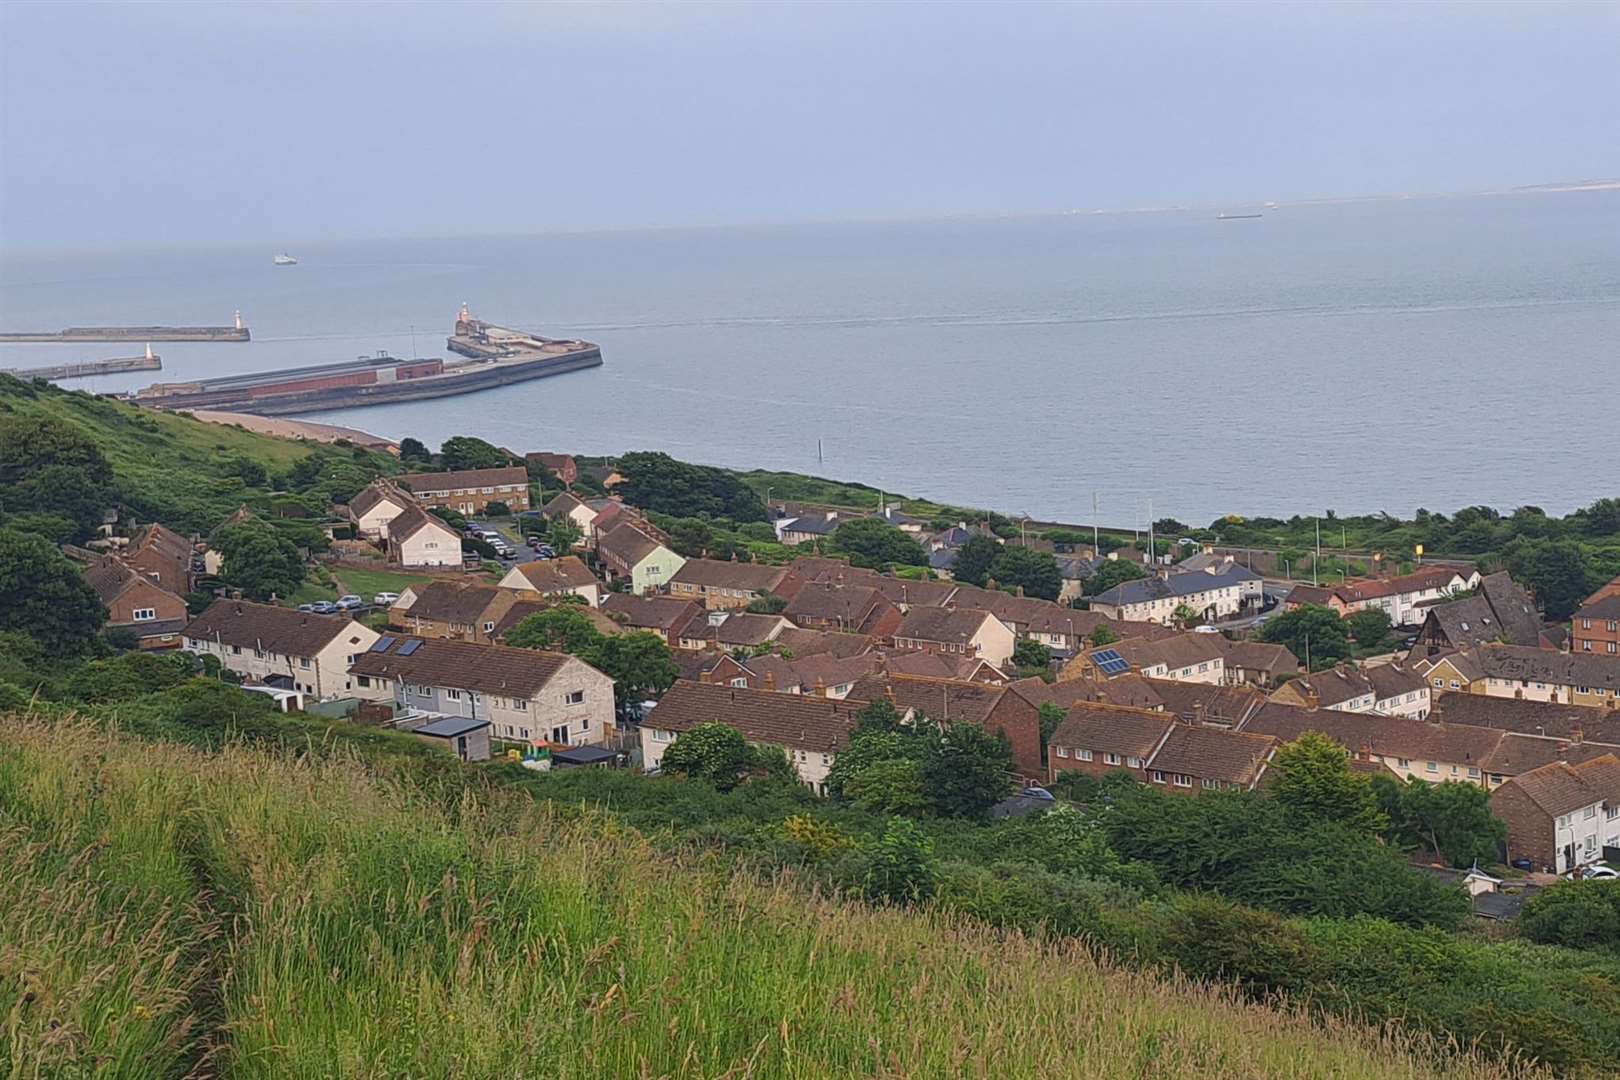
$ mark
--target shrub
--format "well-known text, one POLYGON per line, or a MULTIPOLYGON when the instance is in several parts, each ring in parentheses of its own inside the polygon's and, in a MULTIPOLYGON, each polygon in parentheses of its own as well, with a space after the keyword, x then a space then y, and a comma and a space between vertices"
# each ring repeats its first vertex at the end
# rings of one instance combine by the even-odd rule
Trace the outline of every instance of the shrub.
POLYGON ((1533 942, 1579 948, 1602 947, 1612 948, 1620 944, 1620 883, 1605 881, 1573 881, 1560 883, 1543 890, 1526 902, 1519 919, 1519 929, 1524 936, 1533 942))

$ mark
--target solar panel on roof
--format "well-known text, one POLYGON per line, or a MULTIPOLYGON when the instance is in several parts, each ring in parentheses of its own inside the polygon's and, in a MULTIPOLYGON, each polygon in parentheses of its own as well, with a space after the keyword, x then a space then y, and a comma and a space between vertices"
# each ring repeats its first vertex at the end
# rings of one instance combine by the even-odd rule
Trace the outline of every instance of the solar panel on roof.
POLYGON ((411 639, 404 642, 399 649, 397 655, 402 656, 409 656, 419 648, 422 643, 419 639, 411 639))
POLYGON ((1120 655, 1116 650, 1110 649, 1105 649, 1095 652, 1093 655, 1095 660, 1102 662, 1116 661, 1121 659, 1120 655))
POLYGON ((1129 665, 1124 659, 1116 658, 1116 659, 1100 663, 1099 668, 1105 674, 1110 676, 1120 674, 1129 670, 1129 665))
POLYGON ((372 646, 369 651, 378 653, 385 652, 394 644, 397 639, 392 636, 382 636, 372 646))

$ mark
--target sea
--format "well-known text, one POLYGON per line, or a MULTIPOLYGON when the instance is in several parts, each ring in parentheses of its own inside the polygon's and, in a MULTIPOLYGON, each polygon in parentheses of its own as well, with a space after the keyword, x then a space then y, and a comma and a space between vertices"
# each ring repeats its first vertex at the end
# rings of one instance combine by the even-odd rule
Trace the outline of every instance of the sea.
MULTIPOLYGON (((1439 511, 1479 504, 1562 513, 1620 491, 1620 189, 1241 207, 1262 217, 1221 220, 1214 209, 425 239, 304 242, 289 248, 299 265, 275 268, 269 246, 0 254, 0 328, 18 330, 104 324, 227 324, 238 309, 253 333, 251 344, 159 344, 164 370, 71 381, 89 392, 127 391, 148 383, 352 359, 358 355, 441 356, 459 305, 492 322, 601 343, 605 367, 471 395, 303 416, 430 444, 468 433, 514 449, 603 454, 654 448, 694 462, 804 472, 1021 516, 1123 526, 1167 516, 1202 525, 1220 516, 1439 511)), ((139 345, 0 345, 0 369, 138 353, 139 345)))

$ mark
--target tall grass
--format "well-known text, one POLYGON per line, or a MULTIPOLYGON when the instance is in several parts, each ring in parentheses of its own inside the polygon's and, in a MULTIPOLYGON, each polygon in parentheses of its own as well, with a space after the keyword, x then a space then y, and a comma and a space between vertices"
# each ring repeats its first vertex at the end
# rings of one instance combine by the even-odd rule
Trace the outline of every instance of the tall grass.
POLYGON ((790 879, 764 883, 708 861, 673 861, 612 820, 555 812, 526 798, 495 795, 450 806, 343 760, 316 763, 233 748, 214 754, 130 739, 69 721, 0 719, 0 1004, 8 1066, 13 1076, 546 1077, 1150 1076, 1193 1070, 1224 1077, 1509 1076, 1513 1071, 1379 1031, 1313 1023, 1294 1013, 1242 1004, 1223 993, 1102 966, 1077 945, 1053 946, 932 914, 868 909, 809 894, 790 879))

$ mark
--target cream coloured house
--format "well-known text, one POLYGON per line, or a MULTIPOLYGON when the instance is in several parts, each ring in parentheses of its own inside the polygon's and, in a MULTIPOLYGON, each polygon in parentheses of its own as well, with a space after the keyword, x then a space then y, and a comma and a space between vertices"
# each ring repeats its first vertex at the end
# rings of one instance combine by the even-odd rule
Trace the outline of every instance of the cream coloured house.
POLYGON ((387 538, 389 524, 409 507, 415 504, 415 499, 388 480, 379 478, 363 489, 348 503, 348 515, 355 528, 357 535, 368 540, 377 541, 387 538))
POLYGON ((952 608, 916 605, 907 610, 898 629, 892 634, 895 649, 906 652, 927 652, 979 658, 999 668, 1010 660, 1016 644, 1015 634, 1007 624, 989 612, 970 608, 952 608))
POLYGON ((1111 619, 1127 621, 1149 621, 1169 626, 1176 623, 1175 613, 1184 607, 1207 622, 1239 614, 1243 608, 1245 588, 1251 575, 1240 573, 1238 569, 1213 565, 1204 570, 1175 574, 1165 572, 1159 575, 1123 582, 1091 598, 1090 610, 1111 619))
POLYGON ((386 535, 390 560, 405 566, 445 566, 460 567, 463 562, 461 535, 441 519, 424 511, 419 506, 411 505, 389 522, 386 535))
POLYGON ((290 681, 294 690, 322 699, 353 695, 383 701, 381 694, 363 692, 355 686, 347 671, 353 658, 368 651, 379 638, 378 632, 343 615, 321 615, 247 601, 220 599, 189 623, 182 632, 183 648, 199 655, 217 657, 222 666, 249 681, 262 683, 277 675, 290 681))

